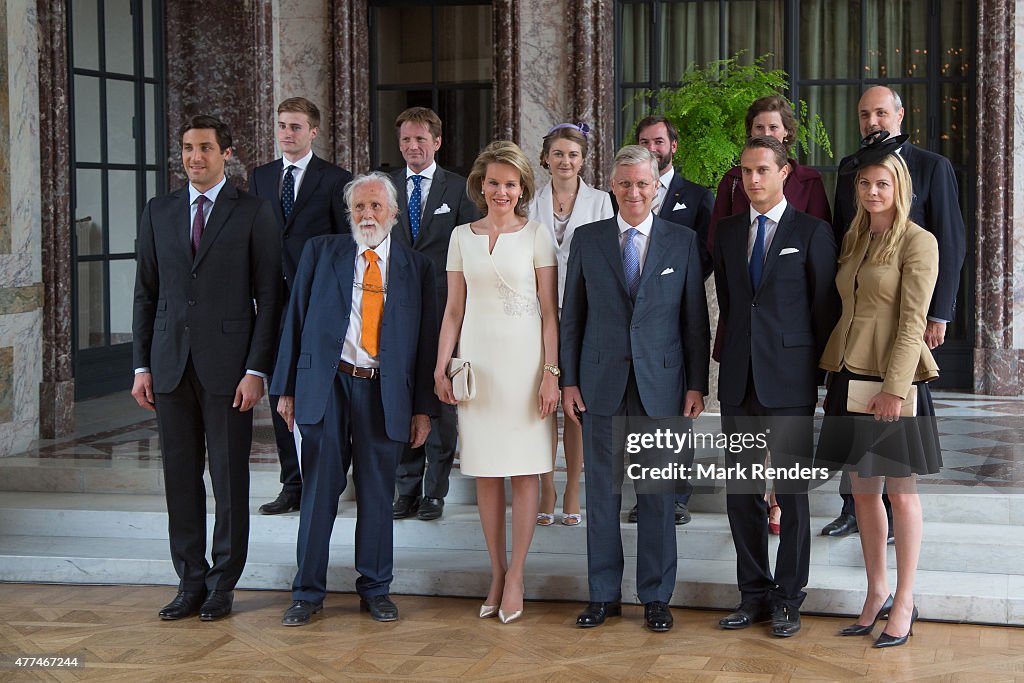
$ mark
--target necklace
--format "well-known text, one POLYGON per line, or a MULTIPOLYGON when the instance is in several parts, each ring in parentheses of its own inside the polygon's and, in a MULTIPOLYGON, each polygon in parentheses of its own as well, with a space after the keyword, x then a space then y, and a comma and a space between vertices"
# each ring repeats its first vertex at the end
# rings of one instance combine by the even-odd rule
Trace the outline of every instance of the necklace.
POLYGON ((553 191, 554 198, 558 205, 558 213, 564 215, 565 213, 565 209, 564 207, 565 203, 569 203, 571 207, 578 190, 571 193, 568 198, 563 201, 563 199, 559 198, 557 191, 553 191))

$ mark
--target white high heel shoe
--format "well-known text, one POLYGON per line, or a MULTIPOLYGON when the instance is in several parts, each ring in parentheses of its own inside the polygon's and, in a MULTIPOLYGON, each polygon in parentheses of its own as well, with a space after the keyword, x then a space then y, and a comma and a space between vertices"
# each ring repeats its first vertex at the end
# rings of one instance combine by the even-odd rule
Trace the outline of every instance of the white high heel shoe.
POLYGON ((483 619, 493 617, 499 614, 500 610, 498 605, 491 605, 483 604, 480 608, 479 614, 479 618, 483 619))
POLYGON ((503 624, 507 624, 512 622, 520 618, 523 614, 523 610, 518 610, 508 614, 499 609, 498 614, 499 621, 503 624))

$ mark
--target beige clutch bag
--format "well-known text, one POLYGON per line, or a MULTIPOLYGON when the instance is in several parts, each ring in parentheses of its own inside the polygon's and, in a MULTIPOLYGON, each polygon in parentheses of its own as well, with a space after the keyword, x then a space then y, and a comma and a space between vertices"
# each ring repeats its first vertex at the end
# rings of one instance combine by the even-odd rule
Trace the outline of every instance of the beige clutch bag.
MULTIPOLYGON (((848 386, 847 411, 854 413, 868 413, 867 406, 872 397, 882 390, 882 382, 878 381, 858 380, 850 380, 848 386)), ((903 418, 916 416, 917 402, 917 387, 912 385, 901 407, 900 414, 903 418)))
POLYGON ((453 357, 450 362, 448 370, 448 375, 451 380, 455 399, 460 402, 464 402, 472 400, 476 394, 476 386, 475 377, 471 363, 467 360, 453 357))

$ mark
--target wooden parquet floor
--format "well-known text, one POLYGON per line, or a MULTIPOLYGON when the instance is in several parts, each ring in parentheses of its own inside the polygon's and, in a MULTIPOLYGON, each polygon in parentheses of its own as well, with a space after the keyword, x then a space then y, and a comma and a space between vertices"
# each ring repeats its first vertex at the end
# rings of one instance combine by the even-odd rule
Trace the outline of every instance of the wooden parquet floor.
POLYGON ((666 679, 676 681, 944 681, 1024 681, 1024 629, 920 622, 908 647, 872 651, 869 638, 841 638, 834 635, 849 619, 804 617, 802 633, 788 640, 771 638, 763 627, 728 633, 716 628, 721 612, 674 609, 675 628, 668 634, 653 634, 642 628, 642 607, 627 606, 623 617, 586 631, 573 626, 580 603, 527 603, 525 618, 511 625, 476 618, 477 602, 465 599, 395 596, 403 618, 392 624, 377 624, 359 613, 356 595, 330 594, 324 611, 309 627, 280 627, 280 616, 290 602, 287 592, 237 591, 233 616, 218 622, 160 622, 155 613, 173 594, 172 588, 0 584, 0 680, 5 681, 275 681, 407 680, 622 681, 666 679), (15 656, 78 656, 83 668, 15 668, 15 656))

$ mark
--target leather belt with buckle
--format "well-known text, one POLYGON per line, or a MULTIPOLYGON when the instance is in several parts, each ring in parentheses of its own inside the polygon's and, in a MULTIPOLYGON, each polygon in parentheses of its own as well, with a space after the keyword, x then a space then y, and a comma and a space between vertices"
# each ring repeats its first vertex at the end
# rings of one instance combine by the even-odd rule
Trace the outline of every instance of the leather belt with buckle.
POLYGON ((367 379, 379 379, 380 375, 380 368, 369 368, 357 367, 343 361, 339 361, 338 366, 338 372, 358 378, 367 379))

